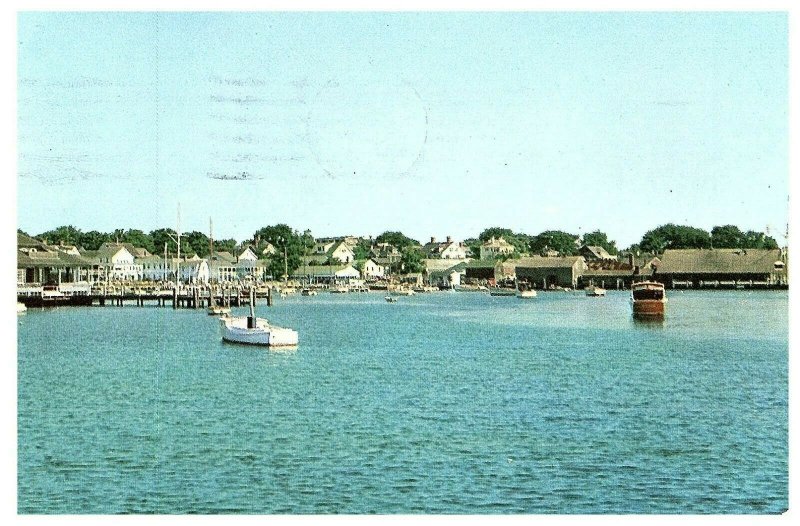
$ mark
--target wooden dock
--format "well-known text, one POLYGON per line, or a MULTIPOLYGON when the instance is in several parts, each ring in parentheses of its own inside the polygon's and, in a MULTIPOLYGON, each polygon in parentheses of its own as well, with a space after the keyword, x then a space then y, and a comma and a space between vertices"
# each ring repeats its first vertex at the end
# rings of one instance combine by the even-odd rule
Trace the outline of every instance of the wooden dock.
MULTIPOLYGON (((216 287, 213 292, 207 287, 190 287, 179 289, 148 291, 134 289, 130 290, 106 291, 81 294, 60 294, 18 295, 17 301, 29 307, 84 306, 113 306, 122 307, 127 305, 141 307, 147 306, 197 309, 209 307, 213 297, 214 304, 229 307, 237 307, 249 305, 250 299, 248 289, 240 288, 221 289, 216 287)), ((265 296, 267 305, 272 306, 272 292, 268 290, 265 296)))

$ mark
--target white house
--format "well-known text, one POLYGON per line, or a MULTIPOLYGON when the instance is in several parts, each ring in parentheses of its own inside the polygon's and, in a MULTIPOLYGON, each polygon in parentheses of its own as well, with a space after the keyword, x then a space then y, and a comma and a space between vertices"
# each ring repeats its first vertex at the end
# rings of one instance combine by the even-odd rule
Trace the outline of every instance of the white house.
POLYGON ((385 273, 385 267, 379 264, 370 258, 365 261, 362 268, 362 275, 366 278, 380 278, 384 277, 385 273))
POLYGON ((208 283, 210 276, 210 271, 208 261, 205 259, 201 259, 196 256, 179 262, 181 281, 189 283, 208 283))
POLYGON ((355 259, 355 254, 352 249, 350 244, 344 241, 327 240, 325 241, 320 241, 315 244, 313 255, 321 257, 325 259, 330 259, 338 261, 341 263, 352 263, 355 259))
POLYGON ((238 278, 243 279, 249 276, 256 279, 264 279, 264 265, 259 261, 258 257, 252 247, 248 246, 241 253, 237 259, 236 266, 236 273, 238 278))
POLYGON ((137 259, 138 264, 142 265, 142 269, 143 279, 153 281, 162 281, 170 279, 170 271, 165 263, 164 258, 157 256, 150 256, 137 259))
POLYGON ((468 247, 461 242, 454 242, 448 235, 445 242, 437 242, 435 237, 431 237, 429 242, 422 247, 426 258, 452 259, 463 260, 467 258, 468 252, 468 247))
POLYGON ((238 279, 236 258, 228 252, 224 251, 215 252, 211 259, 209 264, 210 270, 210 279, 220 282, 226 282, 235 281, 238 279))
POLYGON ((514 245, 509 243, 501 237, 499 238, 492 237, 480 246, 480 259, 492 259, 499 256, 513 253, 515 249, 514 245))
POLYGON ((96 259, 97 264, 102 268, 107 279, 116 280, 138 280, 142 279, 143 270, 142 265, 135 263, 135 256, 126 247, 121 244, 111 243, 104 243, 97 252, 96 259))

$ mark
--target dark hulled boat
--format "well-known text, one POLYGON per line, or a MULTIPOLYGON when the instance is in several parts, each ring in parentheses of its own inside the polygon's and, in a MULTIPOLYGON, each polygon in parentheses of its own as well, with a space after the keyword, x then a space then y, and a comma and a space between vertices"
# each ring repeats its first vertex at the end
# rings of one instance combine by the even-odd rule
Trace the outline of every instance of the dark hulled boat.
POLYGON ((645 281, 643 282, 632 283, 631 296, 633 315, 636 318, 653 319, 664 318, 666 298, 664 285, 657 282, 645 281))

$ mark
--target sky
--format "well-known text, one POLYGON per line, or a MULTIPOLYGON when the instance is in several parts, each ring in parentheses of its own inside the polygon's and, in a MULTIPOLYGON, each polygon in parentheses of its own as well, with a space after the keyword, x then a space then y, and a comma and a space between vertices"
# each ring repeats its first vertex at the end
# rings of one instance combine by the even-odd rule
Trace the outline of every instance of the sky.
POLYGON ((733 223, 745 230, 768 231, 781 245, 788 220, 788 16, 784 13, 605 13, 597 12, 433 13, 63 13, 31 12, 18 14, 17 113, 17 226, 34 235, 67 223, 84 230, 176 228, 179 205, 182 231, 205 230, 213 217, 215 238, 247 239, 260 227, 282 222, 320 236, 373 235, 395 229, 423 242, 432 237, 474 238, 486 227, 498 226, 533 235, 552 228, 579 234, 601 229, 622 248, 638 241, 647 230, 669 222, 705 228, 733 223))

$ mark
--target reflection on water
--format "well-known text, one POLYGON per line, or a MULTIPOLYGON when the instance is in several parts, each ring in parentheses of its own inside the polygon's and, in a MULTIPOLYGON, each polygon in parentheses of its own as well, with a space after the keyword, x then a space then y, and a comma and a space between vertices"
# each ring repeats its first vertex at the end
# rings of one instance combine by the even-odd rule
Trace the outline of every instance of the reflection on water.
POLYGON ((663 328, 665 321, 665 315, 656 316, 648 315, 643 315, 634 313, 631 317, 635 325, 640 326, 651 328, 663 328))

